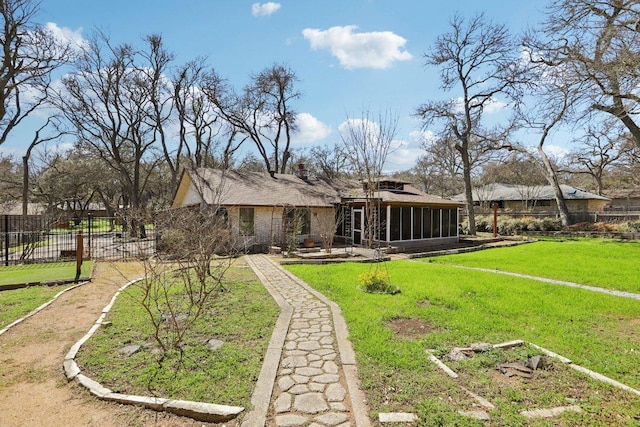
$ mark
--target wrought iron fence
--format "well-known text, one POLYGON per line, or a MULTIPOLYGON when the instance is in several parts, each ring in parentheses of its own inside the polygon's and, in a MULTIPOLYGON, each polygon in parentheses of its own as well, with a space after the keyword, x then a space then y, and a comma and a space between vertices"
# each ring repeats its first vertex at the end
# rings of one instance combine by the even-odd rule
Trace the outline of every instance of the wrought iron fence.
POLYGON ((0 247, 4 265, 53 262, 75 259, 78 245, 78 235, 83 234, 83 258, 88 259, 126 260, 152 256, 156 249, 155 228, 153 224, 138 224, 134 226, 124 224, 121 217, 106 218, 89 216, 83 219, 63 220, 53 217, 34 215, 27 216, 3 215, 0 219, 0 247))

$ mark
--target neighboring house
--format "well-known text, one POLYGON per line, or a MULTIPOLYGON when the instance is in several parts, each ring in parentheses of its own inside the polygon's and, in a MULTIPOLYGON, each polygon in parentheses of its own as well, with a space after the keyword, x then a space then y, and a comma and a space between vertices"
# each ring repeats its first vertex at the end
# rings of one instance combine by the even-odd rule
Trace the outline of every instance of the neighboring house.
MULTIPOLYGON (((23 212, 23 206, 21 201, 14 201, 8 202, 0 203, 0 215, 22 216, 23 212)), ((31 216, 34 215, 43 215, 46 211, 46 207, 39 203, 27 203, 27 215, 31 216)))
POLYGON ((608 190, 604 190, 604 195, 612 200, 607 208, 608 211, 627 211, 640 212, 640 188, 638 189, 630 189, 608 190))
MULTIPOLYGON (((554 190, 550 185, 542 186, 529 186, 499 183, 478 187, 473 190, 473 203, 483 209, 490 210, 495 202, 499 208, 503 213, 550 215, 556 215, 558 211, 554 190)), ((561 190, 573 222, 579 222, 593 220, 598 216, 593 214, 604 212, 606 206, 610 204, 611 199, 566 185, 560 185, 561 190)), ((465 194, 460 194, 453 197, 454 200, 465 201, 465 194)))
POLYGON ((27 234, 45 228, 46 224, 46 219, 44 215, 46 211, 46 207, 39 203, 27 203, 27 218, 23 217, 22 212, 23 207, 21 201, 0 203, 0 247, 7 249, 5 245, 12 246, 21 243, 27 234))
MULTIPOLYGON (((234 232, 243 239, 243 244, 256 250, 275 245, 282 246, 287 244, 287 236, 294 235, 299 245, 306 238, 318 242, 323 223, 339 221, 336 237, 348 244, 365 245, 365 199, 362 184, 352 180, 329 180, 306 176, 305 168, 300 168, 295 175, 228 171, 201 168, 183 173, 171 207, 176 208, 205 204, 221 207, 225 209, 234 232)), ((380 180, 375 195, 375 205, 379 210, 381 229, 377 240, 381 246, 392 246, 402 248, 413 248, 458 242, 458 209, 463 204, 427 195, 411 187, 402 181, 380 180)))

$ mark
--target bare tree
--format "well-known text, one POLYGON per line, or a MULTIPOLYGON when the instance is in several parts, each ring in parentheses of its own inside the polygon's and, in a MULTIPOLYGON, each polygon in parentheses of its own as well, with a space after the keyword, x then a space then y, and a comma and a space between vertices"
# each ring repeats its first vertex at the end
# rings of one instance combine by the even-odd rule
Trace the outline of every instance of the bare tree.
MULTIPOLYGON (((146 311, 153 327, 155 340, 164 352, 178 350, 182 356, 185 335, 193 325, 211 306, 217 295, 224 290, 223 282, 225 274, 232 265, 236 254, 235 244, 225 211, 219 206, 204 206, 166 211, 156 217, 156 231, 161 234, 160 242, 161 246, 155 258, 144 260, 146 273, 144 279, 137 284, 142 291, 140 302, 146 311)), ((149 220, 141 218, 140 223, 149 220)))
POLYGON ((339 144, 331 145, 313 147, 309 152, 309 169, 315 171, 317 175, 325 178, 332 179, 346 176, 347 169, 348 157, 343 146, 339 144))
POLYGON ((58 40, 50 30, 33 21, 39 9, 40 0, 1 0, 0 5, 0 23, 2 27, 0 35, 0 47, 2 51, 0 62, 0 144, 4 143, 15 128, 46 101, 50 90, 53 72, 67 63, 70 58, 72 50, 70 46, 58 40))
POLYGON ((637 122, 637 115, 640 110, 640 96, 637 89, 640 85, 640 34, 638 23, 640 19, 640 0, 554 0, 547 9, 547 17, 541 28, 531 31, 525 41, 525 45, 539 56, 537 60, 548 65, 562 67, 562 78, 566 86, 580 86, 580 91, 573 91, 575 102, 585 107, 588 113, 595 111, 609 114, 621 121, 631 134, 636 145, 640 148, 640 128, 637 122))
POLYGON ((614 119, 601 123, 597 123, 588 127, 586 134, 579 139, 581 143, 581 147, 573 150, 569 155, 570 159, 569 164, 573 166, 568 170, 575 174, 585 174, 592 178, 595 183, 597 194, 602 195, 605 188, 605 175, 608 169, 615 165, 623 156, 634 147, 629 134, 625 135, 623 130, 618 126, 619 121, 613 121, 614 119))
POLYGON ((172 79, 174 93, 173 98, 179 126, 178 152, 185 152, 191 163, 190 167, 218 167, 225 170, 232 166, 233 156, 248 137, 239 133, 237 129, 223 118, 215 103, 210 99, 215 99, 223 105, 228 106, 228 103, 223 100, 229 89, 213 70, 206 70, 204 58, 198 58, 177 69, 172 79))
POLYGON ((545 150, 544 145, 549 139, 553 131, 571 118, 574 113, 575 88, 564 85, 560 75, 558 74, 561 70, 544 66, 532 68, 535 78, 538 83, 531 93, 534 103, 527 110, 521 109, 519 118, 524 128, 529 130, 530 136, 537 133, 536 155, 522 144, 511 144, 508 149, 516 150, 524 154, 533 160, 537 159, 543 165, 547 180, 553 189, 562 225, 566 228, 570 223, 569 212, 561 189, 556 166, 545 150))
POLYGON ((479 179, 482 184, 499 183, 505 183, 524 186, 534 186, 543 185, 547 183, 546 175, 540 162, 527 155, 524 155, 520 152, 511 152, 508 156, 501 160, 489 163, 483 166, 481 175, 479 179))
MULTIPOLYGON (((123 204, 134 212, 143 207, 143 193, 152 167, 145 167, 144 162, 150 165, 159 160, 155 148, 159 131, 156 113, 154 83, 143 70, 153 65, 144 61, 150 54, 143 55, 129 44, 112 45, 107 35, 97 32, 89 40, 82 56, 75 64, 75 71, 63 79, 64 89, 58 94, 57 101, 66 118, 75 129, 80 144, 87 147, 116 172, 123 190, 123 204)), ((149 37, 147 47, 152 50, 157 48, 155 37, 149 37)), ((137 236, 137 227, 131 223, 131 232, 137 236)))
POLYGON ((456 140, 455 149, 460 153, 462 166, 470 234, 474 235, 476 231, 472 189, 472 160, 470 154, 473 146, 478 150, 499 148, 514 125, 510 122, 503 126, 487 129, 482 122, 487 110, 498 102, 498 96, 504 96, 511 100, 518 100, 520 96, 518 89, 524 78, 524 70, 520 65, 518 45, 507 29, 505 25, 490 22, 481 13, 467 20, 456 14, 450 22, 451 31, 438 37, 432 49, 424 55, 426 65, 440 67, 441 86, 446 92, 457 88, 458 98, 441 101, 429 101, 417 108, 417 114, 423 121, 424 130, 435 124, 442 126, 439 134, 456 140))
POLYGON ((340 133, 348 159, 350 167, 355 175, 362 183, 364 188, 366 220, 365 237, 369 248, 373 248, 381 227, 378 223, 376 197, 377 185, 382 175, 383 169, 397 131, 398 118, 388 111, 380 112, 377 116, 373 116, 370 111, 364 111, 359 119, 347 117, 346 124, 340 133))
POLYGON ((235 94, 224 80, 215 75, 211 75, 212 83, 208 87, 208 95, 210 100, 215 103, 223 117, 239 132, 248 137, 255 145, 268 171, 280 173, 285 173, 291 156, 290 149, 292 133, 296 130, 296 114, 292 104, 302 95, 294 88, 297 78, 292 70, 282 65, 274 65, 251 77, 251 83, 245 87, 241 97, 235 94))

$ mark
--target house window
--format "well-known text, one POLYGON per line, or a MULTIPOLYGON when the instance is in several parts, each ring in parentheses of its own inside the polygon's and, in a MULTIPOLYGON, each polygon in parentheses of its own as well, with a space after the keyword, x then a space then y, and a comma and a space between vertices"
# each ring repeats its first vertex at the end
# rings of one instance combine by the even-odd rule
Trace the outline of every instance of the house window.
POLYGON ((412 208, 413 212, 413 235, 412 237, 414 240, 421 239, 422 231, 422 208, 418 207, 414 207, 412 208))
POLYGON ((255 234, 254 222, 254 218, 255 212, 254 208, 240 208, 239 213, 239 231, 241 235, 251 236, 255 234))
POLYGON ((289 209, 285 209, 284 216, 286 222, 285 229, 292 233, 296 235, 301 235, 310 234, 310 213, 309 209, 287 208, 289 209))
POLYGON ((458 234, 458 210, 454 208, 455 209, 450 209, 450 236, 457 236, 458 234))
POLYGON ((449 227, 450 227, 450 223, 449 219, 450 211, 449 209, 442 209, 442 237, 448 237, 450 232, 449 227))
POLYGON ((411 211, 412 211, 411 207, 402 207, 402 240, 411 240, 412 236, 411 227, 412 229, 412 218, 411 211))
POLYGON ((429 208, 424 208, 423 211, 423 215, 422 219, 423 225, 423 238, 431 238, 432 236, 431 232, 432 230, 432 210, 429 208))
POLYGON ((391 213, 390 211, 391 216, 390 221, 390 240, 395 241, 400 240, 401 208, 397 207, 391 207, 391 213))
POLYGON ((432 218, 432 237, 437 238, 441 237, 441 210, 439 209, 435 209, 431 212, 433 213, 432 218))

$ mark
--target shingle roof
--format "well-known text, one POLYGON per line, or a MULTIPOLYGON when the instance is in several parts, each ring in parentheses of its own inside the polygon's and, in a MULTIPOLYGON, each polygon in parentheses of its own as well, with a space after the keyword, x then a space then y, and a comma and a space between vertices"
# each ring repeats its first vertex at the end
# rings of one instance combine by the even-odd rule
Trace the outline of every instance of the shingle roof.
MULTIPOLYGON (((362 201, 366 198, 360 181, 347 179, 329 180, 318 178, 302 179, 295 175, 285 174, 273 174, 254 172, 225 171, 214 169, 200 168, 186 172, 205 202, 209 204, 220 204, 228 206, 281 206, 314 207, 331 207, 343 200, 362 201)), ((429 195, 405 184, 404 191, 394 190, 381 190, 375 192, 375 197, 384 202, 428 205, 461 206, 459 202, 429 195)))
MULTIPOLYGON (((473 197, 474 201, 502 201, 537 200, 552 200, 556 198, 553 189, 550 185, 542 186, 528 186, 497 183, 480 187, 473 190, 473 197)), ((560 185, 561 190, 563 195, 566 200, 599 200, 608 201, 611 199, 566 185, 560 185)), ((464 192, 451 198, 455 200, 465 200, 464 192)))
POLYGON ((200 191, 205 202, 211 204, 219 203, 230 206, 271 206, 278 205, 314 207, 330 207, 340 201, 338 192, 325 181, 315 178, 304 180, 294 175, 284 174, 274 174, 273 177, 267 173, 226 171, 204 168, 200 168, 194 171, 187 172, 193 182, 200 191))
MULTIPOLYGON (((391 203, 421 204, 451 206, 462 206, 462 202, 442 198, 427 194, 409 185, 404 185, 404 191, 394 190, 379 190, 375 191, 375 198, 379 198, 382 202, 391 203)), ((343 192, 342 196, 347 199, 361 200, 365 199, 365 194, 363 190, 359 188, 356 188, 347 193, 343 192)))
POLYGON ((604 193, 606 196, 612 199, 623 199, 636 198, 640 198, 640 188, 635 189, 627 189, 605 190, 604 193))

